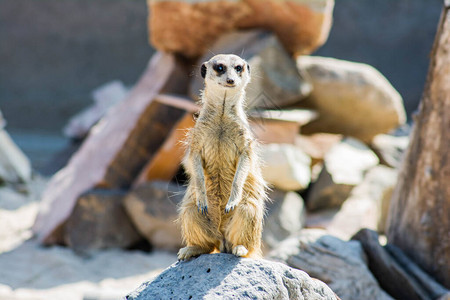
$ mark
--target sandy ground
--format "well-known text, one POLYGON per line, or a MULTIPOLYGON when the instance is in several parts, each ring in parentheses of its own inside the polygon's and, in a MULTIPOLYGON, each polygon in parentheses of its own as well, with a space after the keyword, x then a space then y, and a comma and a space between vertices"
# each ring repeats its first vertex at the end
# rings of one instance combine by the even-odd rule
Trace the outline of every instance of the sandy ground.
POLYGON ((0 300, 65 299, 72 300, 87 299, 109 300, 120 299, 129 292, 138 287, 141 283, 154 277, 176 260, 175 253, 157 252, 147 253, 136 251, 110 250, 97 252, 88 258, 79 256, 69 249, 62 247, 41 247, 32 239, 31 228, 37 213, 39 196, 45 186, 45 180, 37 177, 28 188, 28 193, 19 193, 9 187, 0 187, 0 300))

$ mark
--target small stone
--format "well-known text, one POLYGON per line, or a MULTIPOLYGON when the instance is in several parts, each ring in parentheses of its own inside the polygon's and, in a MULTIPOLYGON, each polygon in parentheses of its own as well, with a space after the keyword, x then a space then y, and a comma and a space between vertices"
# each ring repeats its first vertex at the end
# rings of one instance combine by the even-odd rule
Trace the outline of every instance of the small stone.
POLYGON ((127 212, 138 231, 143 235, 152 246, 158 249, 177 250, 182 246, 181 229, 176 222, 178 216, 177 207, 181 202, 185 193, 185 187, 172 183, 161 181, 153 181, 151 182, 143 183, 132 189, 132 191, 125 197, 124 204, 127 212))
POLYGON ((394 168, 399 168, 403 159, 403 155, 407 148, 409 143, 409 136, 396 136, 384 134, 379 134, 374 137, 372 141, 371 146, 374 151, 380 159, 381 163, 394 168))
POLYGON ((310 168, 311 160, 303 151, 292 145, 286 144, 268 144, 266 145, 261 145, 261 158, 263 162, 262 171, 264 179, 271 185, 281 190, 288 191, 296 191, 304 189, 310 184, 311 174, 310 168))

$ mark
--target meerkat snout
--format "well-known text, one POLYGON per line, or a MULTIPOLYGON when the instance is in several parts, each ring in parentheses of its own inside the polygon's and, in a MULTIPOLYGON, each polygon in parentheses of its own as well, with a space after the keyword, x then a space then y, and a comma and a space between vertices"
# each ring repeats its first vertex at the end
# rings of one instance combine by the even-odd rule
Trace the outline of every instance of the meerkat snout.
POLYGON ((221 54, 215 56, 208 61, 202 64, 201 69, 201 75, 205 80, 205 85, 209 88, 224 90, 234 89, 241 90, 250 82, 250 68, 247 62, 238 56, 234 55, 225 55, 221 54))

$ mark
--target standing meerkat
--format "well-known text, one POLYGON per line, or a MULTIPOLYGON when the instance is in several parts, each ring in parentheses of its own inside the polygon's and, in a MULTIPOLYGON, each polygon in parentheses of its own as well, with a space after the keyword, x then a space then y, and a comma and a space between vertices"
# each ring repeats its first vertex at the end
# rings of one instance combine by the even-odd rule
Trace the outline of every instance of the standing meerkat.
POLYGON ((201 74, 205 81, 205 87, 201 97, 202 107, 195 125, 188 133, 187 142, 188 147, 183 163, 190 180, 187 190, 179 210, 179 220, 181 224, 183 241, 187 246, 179 250, 178 257, 182 261, 198 255, 218 251, 244 257, 261 257, 261 237, 266 195, 265 190, 266 186, 261 173, 257 151, 257 144, 250 130, 244 109, 245 89, 250 80, 250 67, 244 60, 235 55, 216 55, 201 66, 201 74))

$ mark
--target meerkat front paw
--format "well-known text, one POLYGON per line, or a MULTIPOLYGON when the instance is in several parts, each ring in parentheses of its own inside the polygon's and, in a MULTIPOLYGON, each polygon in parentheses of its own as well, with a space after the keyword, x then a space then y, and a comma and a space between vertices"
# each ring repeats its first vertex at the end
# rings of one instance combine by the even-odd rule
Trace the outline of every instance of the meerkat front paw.
POLYGON ((206 196, 202 197, 198 197, 197 199, 197 202, 198 212, 202 214, 203 215, 207 215, 208 211, 208 208, 206 196))
POLYGON ((238 202, 239 201, 230 198, 227 203, 227 204, 225 208, 225 213, 229 213, 230 211, 235 210, 233 209, 237 206, 238 202))
POLYGON ((238 245, 234 247, 233 246, 232 252, 235 256, 239 257, 243 257, 247 255, 248 253, 248 252, 247 248, 242 245, 238 245))

